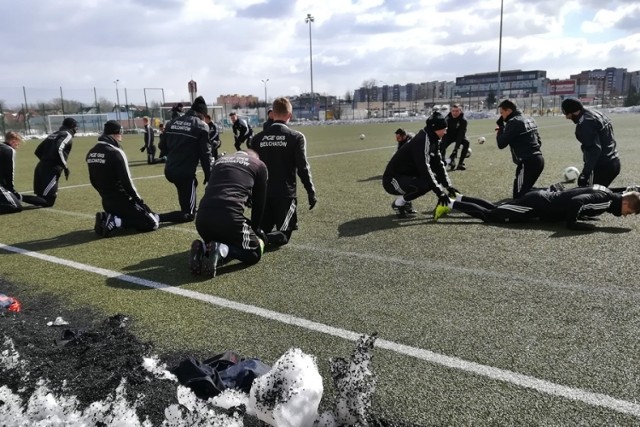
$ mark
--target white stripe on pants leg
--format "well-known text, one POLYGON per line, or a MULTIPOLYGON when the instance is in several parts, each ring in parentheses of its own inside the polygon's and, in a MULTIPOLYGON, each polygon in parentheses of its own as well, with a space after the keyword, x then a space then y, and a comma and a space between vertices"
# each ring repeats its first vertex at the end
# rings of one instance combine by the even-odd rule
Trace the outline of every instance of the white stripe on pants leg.
POLYGON ((290 220, 295 212, 296 208, 296 205, 295 200, 292 200, 289 210, 282 225, 280 229, 280 231, 286 232, 288 229, 290 220))

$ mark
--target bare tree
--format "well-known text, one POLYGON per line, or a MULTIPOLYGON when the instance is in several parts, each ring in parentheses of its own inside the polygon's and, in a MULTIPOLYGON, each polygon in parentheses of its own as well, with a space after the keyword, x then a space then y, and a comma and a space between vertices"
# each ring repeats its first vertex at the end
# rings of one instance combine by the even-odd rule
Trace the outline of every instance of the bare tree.
POLYGON ((100 97, 98 100, 98 105, 96 106, 97 110, 96 112, 100 114, 101 113, 103 114, 112 111, 112 109, 114 105, 115 104, 104 97, 100 97))
POLYGON ((371 94, 373 88, 376 87, 376 80, 372 78, 367 80, 363 81, 362 86, 365 89, 367 105, 367 118, 371 118, 371 112, 370 108, 371 94))
POLYGON ((345 92, 345 98, 344 98, 346 103, 351 104, 353 100, 353 96, 351 91, 349 90, 345 92))

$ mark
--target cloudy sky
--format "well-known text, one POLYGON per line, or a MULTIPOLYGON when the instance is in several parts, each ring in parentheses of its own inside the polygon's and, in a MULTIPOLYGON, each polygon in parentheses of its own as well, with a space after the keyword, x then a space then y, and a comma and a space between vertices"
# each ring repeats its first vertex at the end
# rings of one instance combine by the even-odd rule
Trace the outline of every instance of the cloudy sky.
MULTIPOLYGON (((316 92, 342 96, 371 78, 387 84, 449 80, 461 75, 498 70, 500 0, 60 0, 0 0, 2 59, 0 63, 0 101, 22 97, 22 87, 26 86, 30 101, 53 99, 63 86, 66 98, 97 89, 99 96, 114 97, 116 79, 132 98, 141 97, 142 88, 164 88, 167 101, 188 99, 187 82, 192 78, 198 82, 199 93, 211 104, 219 94, 252 94, 264 98, 263 80, 267 79, 268 97, 299 94, 310 90, 309 25, 304 22, 308 12, 315 18, 312 26, 314 88, 316 92)), ((545 69, 549 78, 564 78, 582 70, 615 66, 640 71, 640 3, 636 0, 510 0, 505 2, 503 32, 502 69, 545 69)))

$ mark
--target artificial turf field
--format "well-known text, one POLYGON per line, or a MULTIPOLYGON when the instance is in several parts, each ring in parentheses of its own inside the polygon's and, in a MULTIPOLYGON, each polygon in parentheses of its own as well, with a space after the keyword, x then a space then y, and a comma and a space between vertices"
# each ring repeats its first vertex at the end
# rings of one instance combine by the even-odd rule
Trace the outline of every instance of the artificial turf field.
MULTIPOLYGON (((71 176, 61 186, 55 207, 0 216, 0 276, 28 294, 45 294, 65 300, 71 307, 89 307, 104 314, 124 313, 135 320, 135 333, 155 344, 157 353, 211 356, 229 348, 271 364, 291 346, 317 356, 327 396, 332 393, 328 358, 349 355, 357 334, 378 332, 373 368, 379 379, 374 403, 379 414, 422 425, 640 425, 640 285, 637 279, 640 218, 601 215, 593 232, 567 231, 562 224, 534 223, 494 227, 454 212, 434 224, 430 216, 437 199, 430 193, 413 203, 420 213, 413 219, 397 219, 389 207, 393 198, 382 190, 381 175, 395 148, 394 131, 399 125, 415 133, 424 122, 300 127, 308 140, 308 155, 319 201, 314 211, 308 211, 304 189, 299 185, 299 229, 288 246, 266 253, 260 263, 247 269, 232 263, 221 268, 216 279, 190 276, 187 266, 188 248, 196 236, 194 224, 170 225, 148 234, 122 233, 104 240, 93 233, 94 214, 101 209, 99 197, 90 185, 84 157, 96 138, 75 138, 70 159, 71 176)), ((467 194, 497 201, 509 197, 515 168, 508 151, 496 148, 493 119, 468 122, 473 154, 466 162, 468 170, 449 173, 456 188, 467 194), (478 135, 488 138, 483 146, 476 143, 478 135)), ((562 117, 538 117, 546 166, 538 182, 542 186, 558 182, 566 165, 582 166, 573 124, 562 117)), ((125 135, 124 144, 138 191, 156 213, 178 208, 175 188, 163 178, 163 165, 147 165, 140 150, 142 136, 125 135)), ((623 167, 614 187, 637 183, 640 154, 638 115, 614 115, 613 120, 623 167)), ((16 186, 19 191, 31 190, 36 140, 24 142, 17 154, 16 186)), ((232 151, 232 134, 224 132, 222 151, 232 151)))

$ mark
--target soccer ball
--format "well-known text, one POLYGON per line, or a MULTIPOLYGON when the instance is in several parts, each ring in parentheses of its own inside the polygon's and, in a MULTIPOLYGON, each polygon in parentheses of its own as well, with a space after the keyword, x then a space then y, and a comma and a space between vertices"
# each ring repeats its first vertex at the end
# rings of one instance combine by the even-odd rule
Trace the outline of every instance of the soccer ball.
POLYGON ((472 153, 472 149, 470 147, 467 152, 465 157, 468 158, 470 157, 472 153))
POLYGON ((366 134, 360 134, 359 138, 361 139, 359 140, 364 140, 366 136, 364 135, 366 134))
POLYGON ((570 166, 564 170, 563 175, 564 178, 566 182, 571 182, 575 181, 579 177, 580 173, 578 169, 576 167, 570 166))
POLYGON ((477 140, 478 144, 482 144, 486 142, 486 141, 485 137, 481 136, 480 138, 479 136, 477 140))

